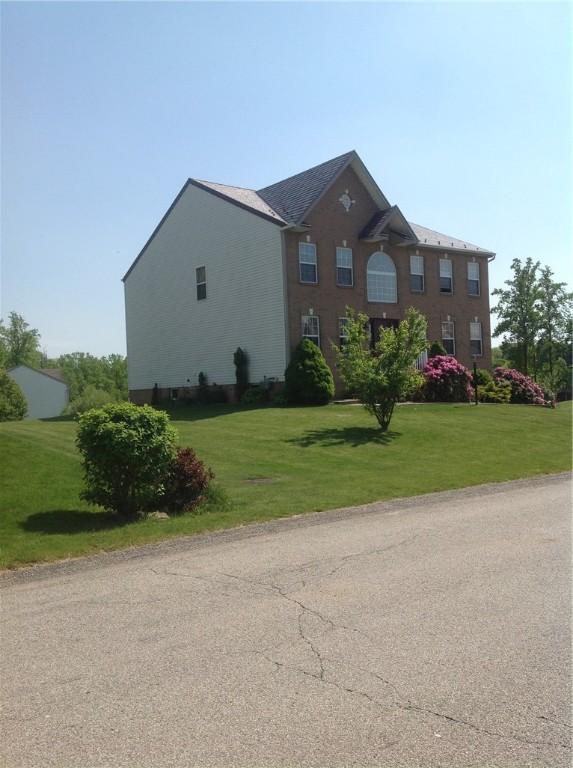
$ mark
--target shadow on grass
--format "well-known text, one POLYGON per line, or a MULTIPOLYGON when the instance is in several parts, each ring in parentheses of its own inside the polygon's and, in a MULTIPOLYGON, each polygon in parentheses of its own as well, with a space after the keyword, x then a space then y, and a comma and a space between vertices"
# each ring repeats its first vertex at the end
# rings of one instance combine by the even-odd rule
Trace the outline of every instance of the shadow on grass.
POLYGON ((93 512, 77 510, 50 510, 31 515, 19 524, 25 531, 48 534, 72 534, 94 532, 121 527, 127 523, 106 512, 93 512))
POLYGON ((256 410, 266 410, 274 406, 266 404, 241 405, 237 404, 188 405, 158 406, 158 409, 166 412, 173 421, 197 421, 256 410))
POLYGON ((309 447, 315 445, 322 445, 326 447, 341 445, 349 445, 356 447, 370 443, 381 445, 389 444, 402 433, 392 431, 382 432, 378 427, 346 427, 344 428, 327 428, 308 431, 299 437, 289 439, 286 442, 303 447, 309 447))

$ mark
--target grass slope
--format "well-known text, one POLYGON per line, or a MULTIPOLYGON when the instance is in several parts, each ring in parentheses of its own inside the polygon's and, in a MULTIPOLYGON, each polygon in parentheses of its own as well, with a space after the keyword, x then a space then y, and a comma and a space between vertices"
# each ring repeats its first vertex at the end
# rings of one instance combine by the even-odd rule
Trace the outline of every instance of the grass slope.
POLYGON ((74 447, 75 425, 72 421, 34 421, 0 424, 1 473, 0 478, 0 567, 73 556, 264 519, 527 476, 568 470, 571 466, 571 402, 552 410, 527 406, 416 405, 397 408, 390 433, 384 436, 361 407, 333 405, 321 408, 272 408, 241 410, 226 406, 175 411, 173 417, 183 445, 191 445, 203 460, 215 470, 217 482, 232 503, 212 508, 208 514, 175 518, 165 521, 147 520, 120 527, 104 513, 78 501, 82 483, 80 459, 74 447))

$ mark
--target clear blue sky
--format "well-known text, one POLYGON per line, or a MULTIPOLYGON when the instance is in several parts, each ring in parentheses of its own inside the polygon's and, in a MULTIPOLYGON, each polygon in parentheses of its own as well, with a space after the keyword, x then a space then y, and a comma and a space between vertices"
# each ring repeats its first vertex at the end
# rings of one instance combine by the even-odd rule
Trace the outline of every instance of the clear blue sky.
POLYGON ((572 226, 571 155, 571 6, 567 4, 460 4, 128 3, 4 3, 2 10, 2 316, 15 309, 41 331, 43 345, 51 356, 76 350, 102 354, 125 351, 122 276, 188 176, 257 188, 355 148, 387 196, 414 222, 478 243, 499 254, 491 269, 492 287, 507 279, 512 258, 530 256, 552 266, 558 277, 571 283, 572 226))

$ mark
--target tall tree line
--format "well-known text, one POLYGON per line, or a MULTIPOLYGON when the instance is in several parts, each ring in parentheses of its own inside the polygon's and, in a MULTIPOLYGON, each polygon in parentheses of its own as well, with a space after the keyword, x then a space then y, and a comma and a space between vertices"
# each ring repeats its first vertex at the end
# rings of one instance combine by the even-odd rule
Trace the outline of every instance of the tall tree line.
POLYGON ((532 377, 542 385, 555 392, 571 389, 572 343, 571 339, 573 294, 567 290, 567 283, 555 281, 553 272, 549 266, 541 266, 541 262, 528 258, 524 262, 515 258, 511 265, 512 277, 505 282, 505 287, 493 290, 492 295, 498 299, 498 304, 491 309, 498 315, 498 322, 494 329, 494 336, 505 335, 501 345, 501 353, 511 366, 532 377))

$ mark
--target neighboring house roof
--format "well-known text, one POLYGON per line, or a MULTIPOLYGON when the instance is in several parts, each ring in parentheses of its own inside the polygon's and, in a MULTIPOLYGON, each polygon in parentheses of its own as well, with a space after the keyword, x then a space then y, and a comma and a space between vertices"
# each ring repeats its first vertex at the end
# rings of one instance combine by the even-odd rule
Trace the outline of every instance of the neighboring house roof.
POLYGON ((466 241, 456 238, 410 222, 410 225, 415 233, 420 245, 429 246, 444 249, 465 250, 478 252, 493 256, 494 252, 466 241))
POLYGON ((20 364, 11 368, 7 372, 9 373, 18 369, 19 368, 26 368, 35 372, 36 373, 41 374, 62 384, 67 387, 68 386, 60 369, 50 368, 38 369, 33 367, 26 364, 20 364))

